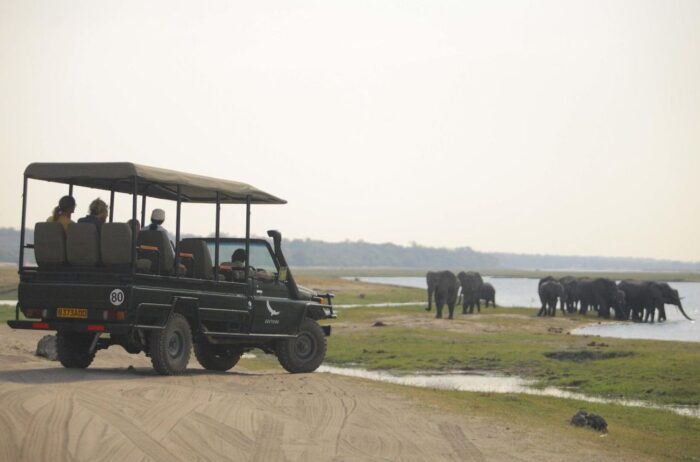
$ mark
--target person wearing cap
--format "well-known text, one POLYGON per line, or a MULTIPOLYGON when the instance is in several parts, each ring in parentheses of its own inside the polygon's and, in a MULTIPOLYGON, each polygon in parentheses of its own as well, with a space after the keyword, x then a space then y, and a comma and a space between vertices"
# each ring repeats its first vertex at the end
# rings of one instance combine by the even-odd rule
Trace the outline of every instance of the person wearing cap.
MULTIPOLYGON (((143 229, 162 232, 169 236, 169 234, 165 228, 162 225, 165 219, 165 211, 161 209, 157 208, 153 210, 151 216, 151 224, 143 229)), ((169 241, 174 252, 175 247, 174 243, 170 239, 169 241)))
POLYGON ((61 197, 58 206, 54 208, 52 215, 47 220, 47 222, 57 222, 61 224, 67 233, 69 224, 73 223, 71 216, 75 210, 76 204, 75 200, 71 195, 61 197))
POLYGON ((168 233, 162 225, 165 219, 165 211, 161 209, 157 208, 153 210, 151 216, 151 224, 147 226, 147 230, 153 230, 162 231, 168 233))
POLYGON ((97 198, 90 204, 89 209, 89 214, 79 219, 77 223, 92 223, 96 225, 99 231, 103 223, 105 223, 108 216, 108 207, 106 203, 99 198, 97 198))

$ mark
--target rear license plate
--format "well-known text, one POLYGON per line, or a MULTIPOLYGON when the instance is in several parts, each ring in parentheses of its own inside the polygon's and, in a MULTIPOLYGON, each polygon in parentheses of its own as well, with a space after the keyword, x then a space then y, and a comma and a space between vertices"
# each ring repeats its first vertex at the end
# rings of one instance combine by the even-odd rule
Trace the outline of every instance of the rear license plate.
POLYGON ((86 319, 88 314, 88 310, 80 308, 57 308, 57 316, 67 318, 77 318, 86 319))

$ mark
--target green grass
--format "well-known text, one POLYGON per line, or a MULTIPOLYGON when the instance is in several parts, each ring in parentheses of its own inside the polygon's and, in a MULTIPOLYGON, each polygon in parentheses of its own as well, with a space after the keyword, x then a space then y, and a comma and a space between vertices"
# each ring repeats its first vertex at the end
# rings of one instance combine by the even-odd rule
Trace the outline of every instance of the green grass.
MULTIPOLYGON (((381 369, 405 372, 434 370, 445 371, 483 370, 516 375, 537 380, 538 386, 551 385, 589 394, 612 398, 637 399, 661 404, 700 405, 700 344, 694 343, 619 339, 568 335, 544 330, 540 332, 522 329, 523 323, 538 323, 539 319, 520 316, 494 316, 484 315, 477 321, 485 326, 499 327, 496 331, 480 332, 458 332, 424 328, 386 327, 351 330, 351 334, 339 333, 330 338, 327 359, 327 363, 339 366, 353 365, 371 369, 381 369), (557 360, 563 351, 565 357, 557 360)), ((416 308, 404 307, 390 310, 375 310, 364 308, 342 311, 338 322, 366 325, 380 317, 398 313, 412 313, 417 317, 430 315, 416 308)), ((532 314, 536 310, 514 309, 495 309, 496 314, 532 314)), ((588 321, 574 320, 582 325, 588 321)), ((572 323, 562 318, 561 323, 572 323)))
MULTIPOLYGON (((392 391, 409 395, 417 399, 426 406, 442 411, 472 416, 479 415, 495 418, 537 431, 544 431, 551 435, 561 435, 587 441, 598 448, 627 451, 632 459, 641 457, 656 460, 671 460, 700 461, 700 419, 680 416, 667 411, 628 407, 611 404, 597 404, 567 399, 509 394, 474 393, 425 389, 391 385, 387 385, 392 391), (608 424, 608 434, 601 438, 600 433, 591 430, 574 427, 567 423, 580 408, 603 416, 608 424)), ((573 456, 565 458, 577 459, 573 456)))
MULTIPOLYGON (((15 307, 11 305, 3 305, 0 300, 0 322, 5 322, 9 320, 15 320, 15 307)), ((20 314, 20 319, 25 319, 21 312, 20 314)))

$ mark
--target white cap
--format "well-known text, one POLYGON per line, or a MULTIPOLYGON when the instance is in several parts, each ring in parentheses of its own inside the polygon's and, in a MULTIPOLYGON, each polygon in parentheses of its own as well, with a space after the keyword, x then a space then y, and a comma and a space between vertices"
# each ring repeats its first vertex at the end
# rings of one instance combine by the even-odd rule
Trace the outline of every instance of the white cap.
POLYGON ((165 218, 165 211, 161 209, 157 208, 153 210, 151 216, 151 221, 154 222, 164 222, 165 218))

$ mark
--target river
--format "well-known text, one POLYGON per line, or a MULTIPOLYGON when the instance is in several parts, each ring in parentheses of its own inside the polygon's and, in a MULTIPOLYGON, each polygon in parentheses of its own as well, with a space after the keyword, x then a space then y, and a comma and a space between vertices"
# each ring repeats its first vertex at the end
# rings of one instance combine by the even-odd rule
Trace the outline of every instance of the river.
MULTIPOLYGON (((584 335, 597 335, 611 337, 700 342, 700 323, 686 320, 675 307, 667 306, 667 315, 668 321, 664 323, 651 323, 645 324, 626 322, 606 322, 589 326, 576 330, 573 334, 584 335)), ((484 277, 484 281, 492 284, 496 290, 496 302, 499 306, 512 307, 539 307, 540 303, 537 293, 538 279, 522 278, 484 277)), ((674 282, 669 285, 678 290, 683 300, 684 309, 690 317, 696 319, 700 319, 700 283, 690 282, 674 282)), ((356 277, 361 281, 380 284, 386 284, 427 289, 425 277, 356 277)), ((594 314, 589 314, 591 321, 598 321, 594 314)), ((356 279, 352 277, 346 279, 356 279)))

